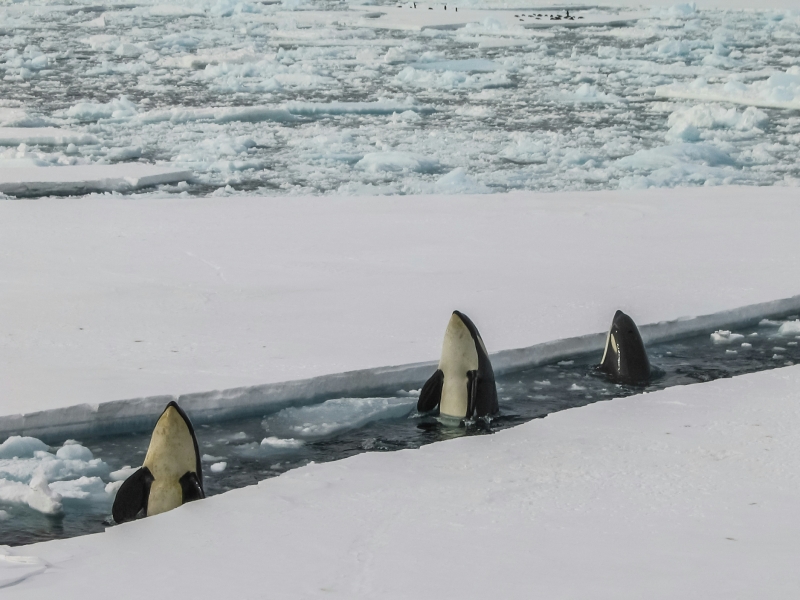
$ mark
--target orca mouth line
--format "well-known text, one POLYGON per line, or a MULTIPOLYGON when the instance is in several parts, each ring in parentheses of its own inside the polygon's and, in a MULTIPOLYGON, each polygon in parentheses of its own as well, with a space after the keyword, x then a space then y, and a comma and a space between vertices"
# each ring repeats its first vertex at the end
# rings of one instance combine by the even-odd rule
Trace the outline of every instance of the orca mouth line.
MULTIPOLYGON (((554 412, 598 402, 667 388, 726 378, 800 363, 800 321, 793 315, 730 331, 714 331, 647 346, 655 375, 644 385, 616 384, 596 368, 601 356, 578 355, 553 363, 497 376, 500 413, 490 421, 489 426, 448 426, 437 419, 416 413, 416 393, 399 393, 393 397, 338 398, 303 407, 289 407, 264 417, 241 419, 201 425, 195 429, 203 466, 205 492, 207 497, 252 484, 310 463, 334 461, 365 452, 407 449, 462 436, 490 434, 554 412)), ((0 537, 0 544, 17 545, 100 532, 111 524, 111 496, 103 497, 102 488, 110 478, 109 472, 142 464, 150 439, 150 432, 81 439, 83 450, 100 459, 106 471, 98 476, 99 491, 82 501, 77 493, 63 499, 64 511, 57 516, 47 516, 21 504, 0 504, 0 509, 7 513, 0 537)), ((4 464, 12 461, 0 459, 0 480, 3 476, 4 464)))

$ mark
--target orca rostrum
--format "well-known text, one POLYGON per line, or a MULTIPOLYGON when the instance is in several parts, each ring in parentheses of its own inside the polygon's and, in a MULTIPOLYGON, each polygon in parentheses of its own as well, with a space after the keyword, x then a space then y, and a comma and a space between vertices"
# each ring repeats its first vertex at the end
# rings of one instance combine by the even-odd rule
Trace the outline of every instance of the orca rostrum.
POLYGON ((436 371, 423 386, 417 406, 418 412, 430 412, 438 409, 440 415, 463 419, 470 419, 490 416, 498 412, 498 399, 494 374, 485 345, 476 327, 468 317, 459 311, 453 311, 445 333, 440 362, 436 371))
POLYGON ((189 418, 173 400, 167 406, 156 423, 143 465, 124 482, 118 491, 113 504, 112 515, 117 523, 133 520, 139 516, 150 516, 171 510, 185 503, 205 497, 200 456, 194 430, 189 418))
POLYGON ((650 380, 652 372, 651 367, 644 344, 636 324, 628 315, 618 310, 613 319, 612 324, 607 336, 604 354, 598 369, 606 374, 616 382, 631 385, 640 385, 645 384, 650 380))

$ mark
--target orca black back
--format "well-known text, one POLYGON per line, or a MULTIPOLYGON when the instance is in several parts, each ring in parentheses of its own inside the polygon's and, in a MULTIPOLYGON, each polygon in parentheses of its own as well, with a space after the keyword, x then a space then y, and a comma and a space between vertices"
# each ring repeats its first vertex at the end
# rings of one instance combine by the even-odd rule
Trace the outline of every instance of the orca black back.
POLYGON ((616 382, 631 385, 643 385, 649 382, 652 375, 652 371, 645 347, 638 328, 630 316, 618 310, 615 315, 607 337, 604 354, 598 369, 606 374, 616 382))

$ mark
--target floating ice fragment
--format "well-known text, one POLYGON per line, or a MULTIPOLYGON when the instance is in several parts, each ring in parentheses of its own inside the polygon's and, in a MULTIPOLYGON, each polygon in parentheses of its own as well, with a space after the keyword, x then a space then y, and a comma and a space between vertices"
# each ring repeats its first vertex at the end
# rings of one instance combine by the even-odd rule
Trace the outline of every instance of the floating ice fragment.
POLYGON ((466 169, 459 167, 438 179, 435 185, 435 191, 447 194, 478 194, 487 193, 491 191, 488 187, 467 174, 466 169))
POLYGON ((218 457, 207 454, 203 454, 201 458, 202 462, 211 462, 211 463, 223 461, 225 457, 218 457))
POLYGON ((752 346, 752 344, 745 342, 741 344, 742 349, 743 348, 751 348, 752 346))
POLYGON ((720 330, 715 332, 710 335, 712 341, 716 344, 727 344, 732 342, 736 340, 744 338, 742 334, 733 333, 730 331, 724 330, 720 330))
POLYGON ((286 439, 271 436, 263 439, 259 445, 275 448, 298 448, 304 445, 304 441, 290 438, 286 439))
POLYGON ((726 349, 726 354, 730 354, 735 355, 739 353, 735 350, 726 349))
POLYGON ((399 151, 386 151, 382 152, 367 153, 362 159, 356 163, 356 167, 360 168, 366 171, 374 173, 385 171, 406 171, 422 173, 429 173, 437 171, 440 168, 437 160, 415 153, 399 151))
POLYGON ((125 480, 120 480, 114 481, 108 483, 105 487, 105 492, 112 498, 114 497, 119 489, 123 484, 125 480))
POLYGON ((765 80, 759 80, 746 84, 732 79, 723 84, 709 84, 705 78, 700 78, 690 83, 675 83, 656 88, 656 95, 671 98, 682 98, 706 101, 726 102, 752 106, 791 109, 800 109, 800 66, 792 66, 783 73, 775 73, 765 80))
POLYGON ((542 380, 540 381, 534 381, 535 384, 545 386, 551 385, 551 382, 548 380, 542 380))
POLYGON ((138 470, 139 467, 124 466, 124 467, 118 470, 112 472, 108 475, 112 482, 121 481, 125 480, 138 470))
POLYGON ((142 148, 137 146, 138 147, 129 147, 113 148, 107 153, 107 158, 112 161, 125 161, 140 158, 142 155, 142 148))
POLYGON ((557 364, 560 366, 569 366, 574 364, 574 360, 562 360, 564 361, 559 361, 557 364))
POLYGON ((106 27, 105 15, 102 15, 94 19, 80 24, 85 27, 92 28, 97 28, 101 29, 106 27))
POLYGON ((570 391, 583 391, 587 389, 586 387, 578 385, 574 383, 567 389, 570 391))
POLYGON ((227 466, 227 462, 219 462, 212 464, 210 467, 211 472, 215 473, 219 473, 223 472, 226 468, 227 466))
POLYGON ((46 451, 50 448, 39 439, 31 437, 11 436, 4 441, 0 446, 0 459, 22 458, 33 457, 35 452, 46 451))
POLYGON ((69 460, 90 461, 94 459, 92 452, 87 448, 77 443, 73 440, 68 440, 56 453, 57 457, 63 460, 69 460))
POLYGON ((796 320, 794 321, 788 321, 781 324, 778 330, 778 335, 783 336, 792 336, 800 334, 800 320, 796 320))
POLYGON ((7 479, 0 479, 0 502, 11 504, 26 505, 35 510, 44 514, 56 515, 61 513, 63 509, 60 496, 51 490, 46 479, 40 475, 35 475, 29 485, 16 481, 11 481, 7 479))
POLYGON ((150 186, 185 181, 191 177, 191 172, 182 169, 138 163, 118 163, 113 165, 85 165, 44 167, 22 166, 12 169, 0 169, 0 193, 17 196, 32 196, 53 193, 71 194, 98 191, 129 191, 150 186))
POLYGON ((318 405, 299 408, 287 408, 264 420, 263 425, 271 433, 277 436, 288 438, 313 439, 331 436, 346 430, 358 428, 372 421, 399 418, 408 415, 417 403, 413 398, 403 397, 399 398, 342 398, 330 400, 318 405))
POLYGON ((109 494, 106 490, 106 484, 98 477, 88 477, 84 476, 74 480, 52 482, 49 486, 53 493, 57 494, 62 498, 62 502, 78 500, 99 503, 108 503, 111 499, 109 494))

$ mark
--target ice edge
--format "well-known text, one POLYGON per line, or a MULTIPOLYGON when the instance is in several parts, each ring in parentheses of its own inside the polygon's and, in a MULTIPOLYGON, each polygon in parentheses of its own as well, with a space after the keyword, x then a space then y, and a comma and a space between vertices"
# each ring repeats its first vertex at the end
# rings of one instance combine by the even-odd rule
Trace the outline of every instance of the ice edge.
MULTIPOLYGON (((116 434, 150 429, 168 401, 177 400, 196 424, 228 419, 249 417, 274 412, 288 406, 302 406, 334 397, 394 394, 399 390, 419 388, 435 367, 435 361, 395 366, 389 366, 325 375, 307 379, 171 396, 165 395, 105 402, 98 405, 83 404, 57 409, 0 417, 0 437, 12 435, 27 435, 54 442, 69 437, 116 434)), ((640 326, 640 330, 645 343, 663 342, 713 329, 749 325, 765 318, 800 310, 800 295, 784 299, 756 304, 687 319, 679 319, 640 326)), ((601 351, 607 333, 602 332, 543 343, 524 348, 500 351, 491 355, 495 373, 502 374, 557 361, 567 357, 601 351)))

